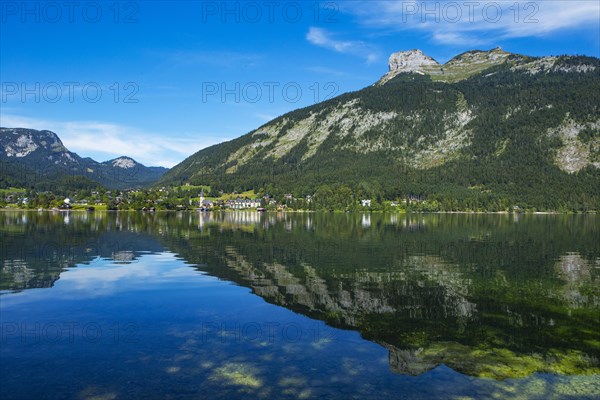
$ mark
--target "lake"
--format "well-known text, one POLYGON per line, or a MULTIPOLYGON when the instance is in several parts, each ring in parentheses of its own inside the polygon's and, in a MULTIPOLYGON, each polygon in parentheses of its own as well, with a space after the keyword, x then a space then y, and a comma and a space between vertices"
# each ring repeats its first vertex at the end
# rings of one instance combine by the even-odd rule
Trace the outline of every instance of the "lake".
POLYGON ((233 212, 224 213, 32 212, 0 211, 0 398, 5 399, 179 399, 218 398, 351 399, 597 399, 600 395, 600 216, 447 214, 443 215, 279 213, 233 212))

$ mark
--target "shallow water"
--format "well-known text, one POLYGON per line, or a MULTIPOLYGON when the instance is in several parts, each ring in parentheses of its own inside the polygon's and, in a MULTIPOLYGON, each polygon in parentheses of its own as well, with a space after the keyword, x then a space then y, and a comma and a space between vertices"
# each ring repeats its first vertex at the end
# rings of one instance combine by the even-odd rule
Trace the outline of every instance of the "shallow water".
POLYGON ((1 212, 0 217, 1 260, 0 283, 0 395, 3 399, 242 398, 420 398, 424 399, 507 398, 597 398, 600 394, 600 219, 596 216, 531 215, 440 215, 199 213, 51 213, 1 212))

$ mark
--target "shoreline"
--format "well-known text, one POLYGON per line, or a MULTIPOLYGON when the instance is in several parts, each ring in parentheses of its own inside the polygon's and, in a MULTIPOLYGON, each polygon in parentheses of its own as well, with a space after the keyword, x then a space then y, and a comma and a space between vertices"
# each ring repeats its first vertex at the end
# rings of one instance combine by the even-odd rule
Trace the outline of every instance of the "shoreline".
POLYGON ((47 212, 62 213, 77 212, 94 213, 98 212, 102 213, 109 212, 133 212, 149 214, 160 213, 182 212, 193 213, 227 213, 250 212, 262 214, 263 213, 275 214, 280 213, 301 213, 344 214, 472 214, 515 215, 597 215, 599 211, 577 212, 541 211, 532 212, 520 211, 522 212, 499 211, 433 211, 429 212, 409 211, 404 210, 400 211, 383 211, 379 210, 345 211, 337 210, 333 211, 319 210, 272 210, 258 211, 254 209, 217 210, 203 211, 194 209, 190 210, 158 210, 154 211, 132 210, 111 210, 101 209, 97 210, 77 209, 28 209, 7 207, 9 208, 0 208, 0 212, 47 212))

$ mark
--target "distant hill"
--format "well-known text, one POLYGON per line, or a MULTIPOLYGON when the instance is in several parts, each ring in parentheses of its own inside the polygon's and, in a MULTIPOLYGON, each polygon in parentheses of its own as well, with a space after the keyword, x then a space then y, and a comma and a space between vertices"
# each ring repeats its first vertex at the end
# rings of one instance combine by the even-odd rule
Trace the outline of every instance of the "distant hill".
POLYGON ((436 200, 446 209, 506 209, 517 206, 536 207, 540 209, 600 209, 600 59, 585 56, 531 57, 509 53, 497 48, 489 51, 474 50, 459 55, 442 65, 418 50, 395 53, 390 57, 389 72, 373 85, 281 116, 239 138, 201 150, 173 168, 161 178, 161 184, 206 184, 227 191, 252 189, 299 195, 312 194, 325 186, 324 192, 346 184, 358 196, 389 199, 414 197, 436 200))
POLYGON ((111 189, 134 188, 148 186, 156 182, 168 169, 161 167, 147 167, 128 157, 121 157, 101 163, 89 158, 83 158, 67 149, 63 144, 56 133, 46 130, 37 130, 21 128, 0 128, 0 164, 0 186, 33 187, 42 190, 50 190, 57 187, 74 189, 101 185, 111 189))

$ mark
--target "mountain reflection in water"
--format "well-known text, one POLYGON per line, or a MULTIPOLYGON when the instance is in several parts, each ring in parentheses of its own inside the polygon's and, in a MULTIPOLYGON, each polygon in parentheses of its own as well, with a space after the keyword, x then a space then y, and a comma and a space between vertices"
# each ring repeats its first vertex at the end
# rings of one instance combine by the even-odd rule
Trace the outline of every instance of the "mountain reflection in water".
POLYGON ((594 216, 535 215, 492 215, 280 214, 248 212, 208 213, 37 213, 1 212, 0 217, 1 258, 0 289, 3 296, 35 288, 51 288, 66 270, 104 259, 128 265, 144 254, 175 253, 192 267, 214 277, 246 287, 266 301, 328 324, 332 327, 358 331, 363 338, 383 346, 389 353, 389 369, 401 374, 418 376, 443 364, 465 375, 499 379, 518 378, 541 372, 569 375, 600 374, 600 217, 594 216))

